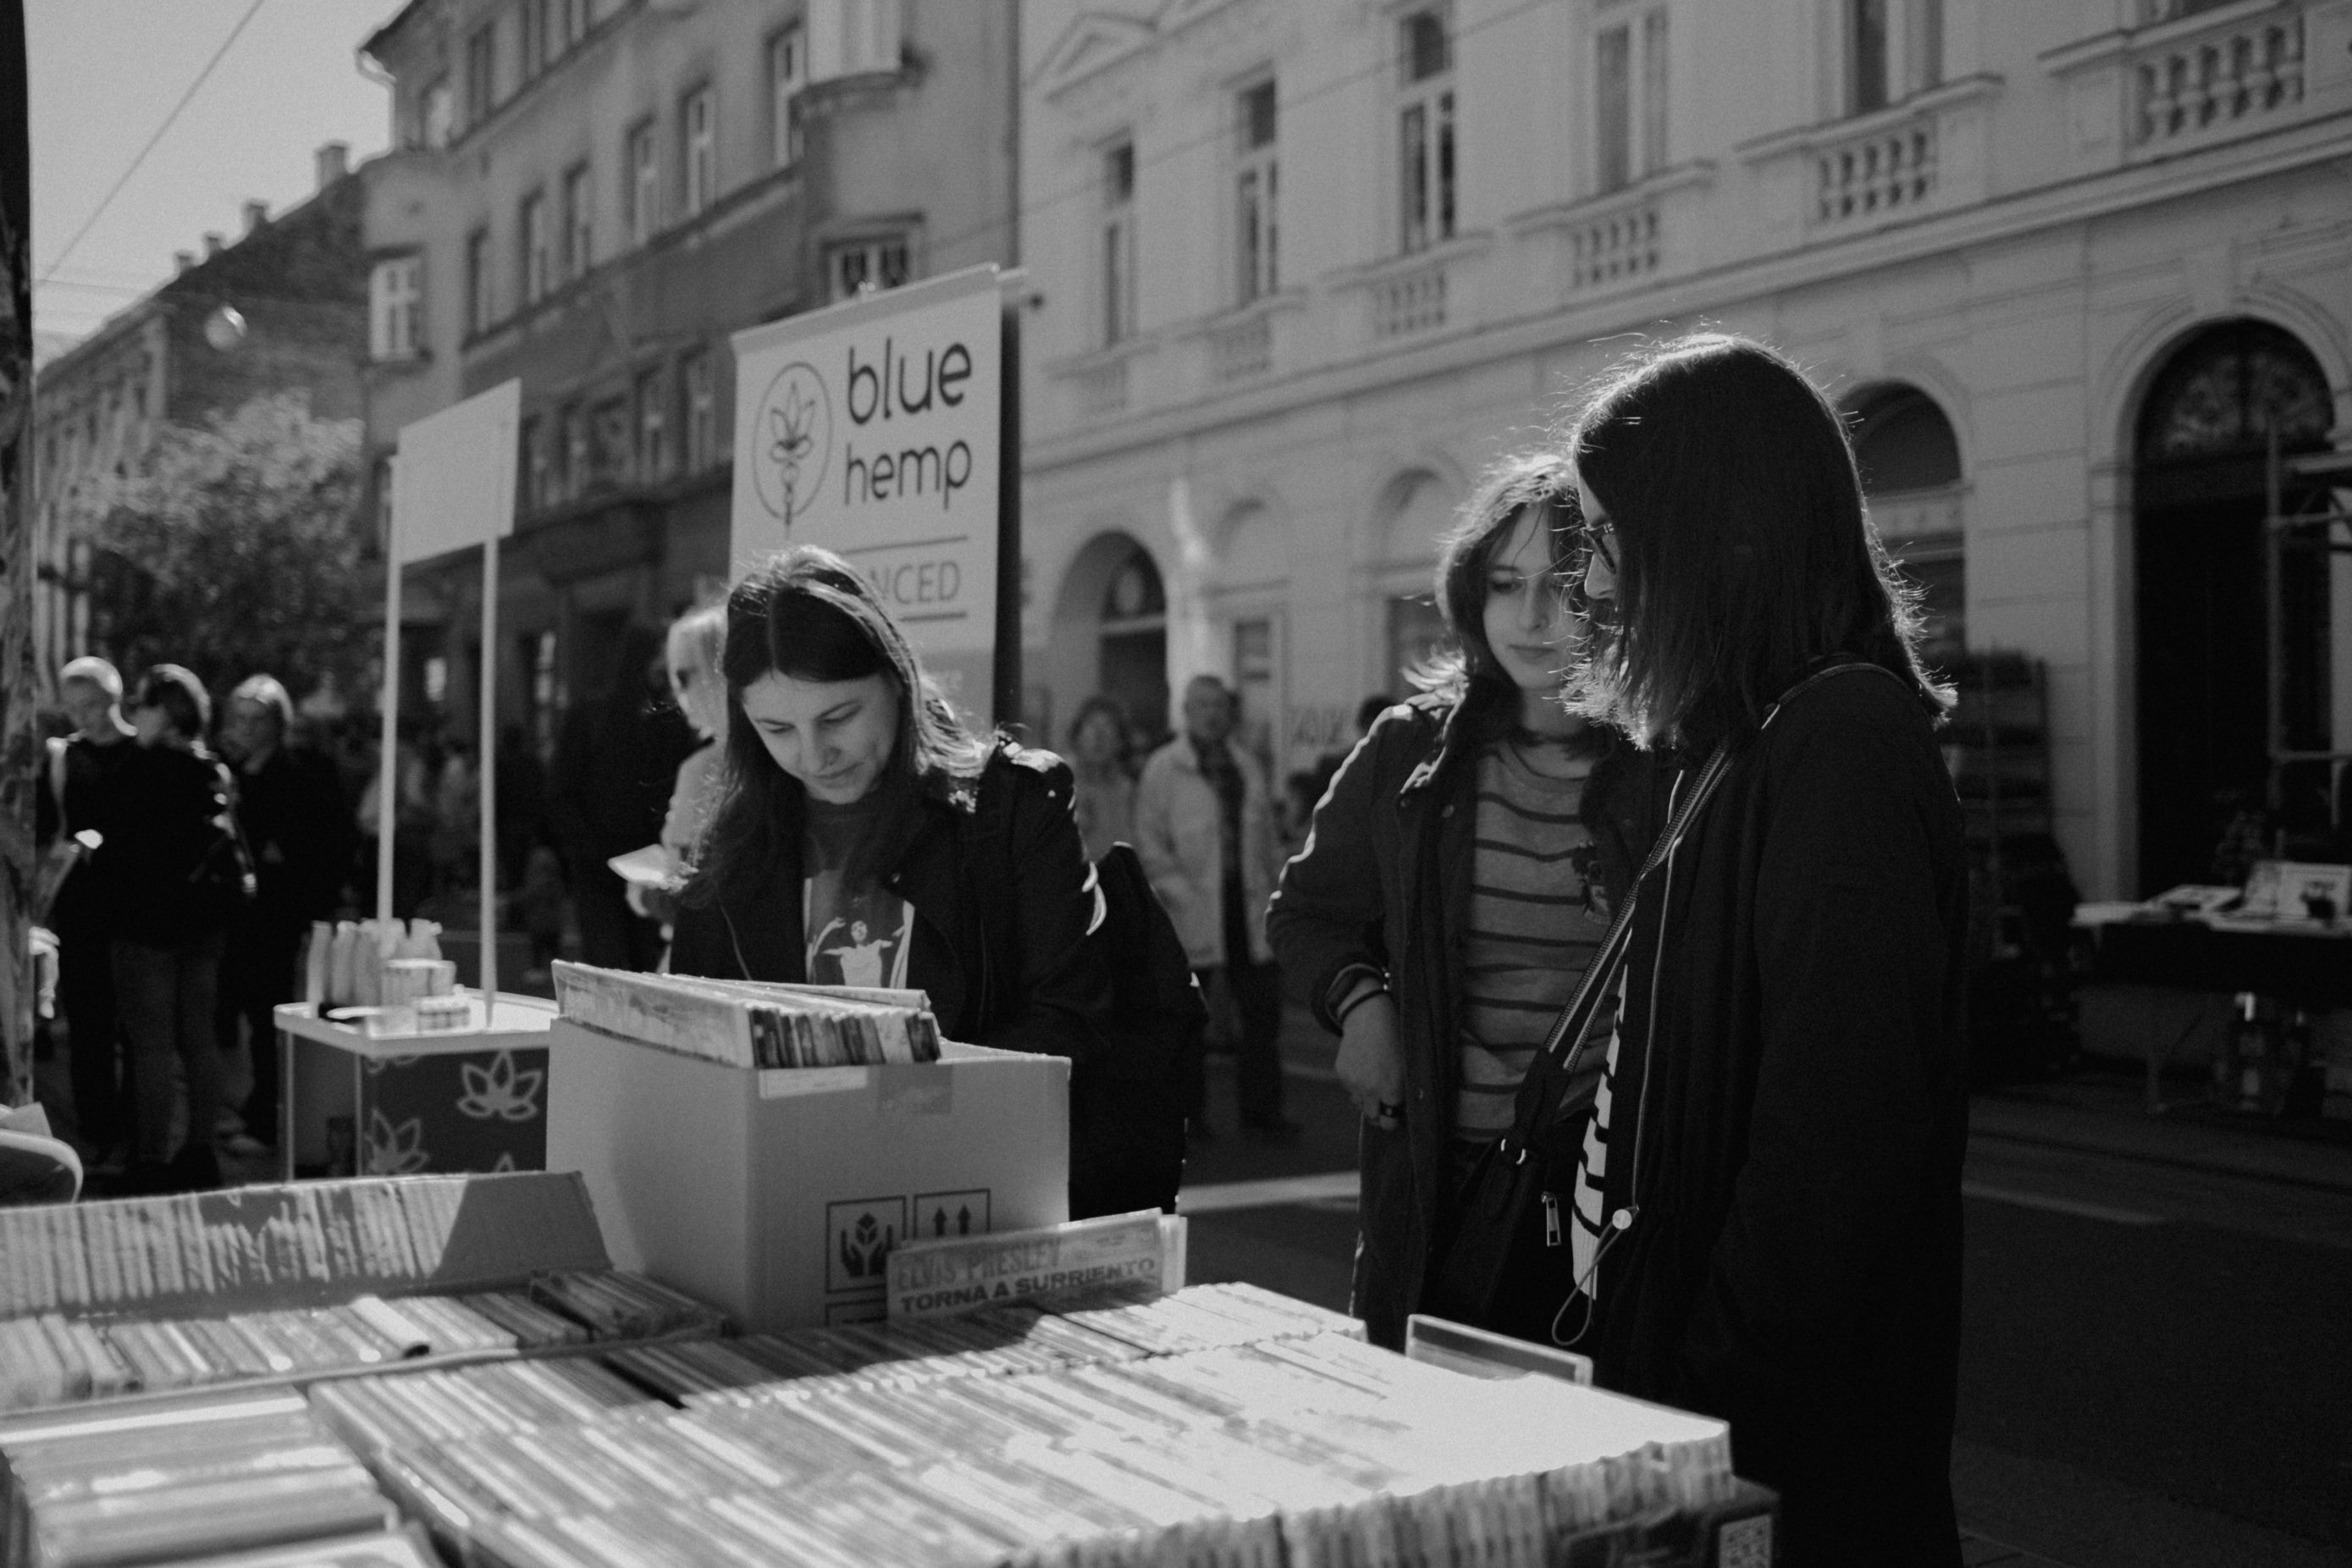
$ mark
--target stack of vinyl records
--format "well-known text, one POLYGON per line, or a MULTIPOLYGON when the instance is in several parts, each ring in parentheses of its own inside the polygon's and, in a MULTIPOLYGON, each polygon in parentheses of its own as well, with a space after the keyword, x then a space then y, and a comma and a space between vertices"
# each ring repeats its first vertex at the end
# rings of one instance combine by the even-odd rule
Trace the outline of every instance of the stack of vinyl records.
POLYGON ((844 1565, 889 1563, 1538 1564, 1565 1560, 1569 1544, 1601 1530, 1718 1502, 1732 1486, 1725 1426, 1548 1379, 1482 1382, 1370 1348, 1331 1316, 1247 1288, 1208 1286, 1150 1303, 1045 1313, 1003 1309, 970 1317, 607 1352, 602 1361, 665 1400, 625 1402, 604 1382, 523 1397, 481 1387, 488 1368, 321 1387, 321 1411, 364 1452, 386 1489, 467 1562, 509 1568, 717 1562, 844 1565), (353 1412, 379 1388, 400 1407, 353 1412), (593 1415, 562 1415, 565 1402, 602 1402, 593 1415))
POLYGON ((148 1301, 366 1279, 393 1281, 427 1279, 448 1243, 466 1189, 461 1178, 310 1184, 101 1203, 0 1208, 0 1318, 104 1306, 134 1308, 148 1301))
POLYGON ((719 981, 609 970, 559 960, 553 971, 561 1016, 580 1026, 630 1041, 743 1068, 770 1068, 832 1067, 935 1061, 940 1053, 938 1026, 922 992, 840 986, 719 981))
POLYGON ((398 1522, 395 1512, 349 1449, 324 1428, 298 1392, 273 1390, 184 1398, 132 1409, 94 1406, 37 1418, 19 1418, 0 1428, 0 1510, 5 1512, 0 1560, 31 1568, 98 1568, 102 1565, 176 1561, 324 1537, 379 1536, 398 1522))
POLYGON ((135 1393, 176 1390, 248 1380, 300 1381, 419 1358, 525 1351, 721 1331, 723 1314, 652 1280, 614 1270, 564 1270, 534 1276, 526 1289, 383 1299, 369 1296, 320 1307, 164 1316, 42 1314, 0 1321, 0 1412, 135 1393))

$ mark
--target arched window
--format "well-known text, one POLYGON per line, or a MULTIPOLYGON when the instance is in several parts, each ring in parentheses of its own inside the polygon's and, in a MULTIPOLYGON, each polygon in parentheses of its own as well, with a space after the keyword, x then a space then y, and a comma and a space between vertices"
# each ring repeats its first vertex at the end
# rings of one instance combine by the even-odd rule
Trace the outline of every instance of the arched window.
POLYGON ((2144 405, 2138 431, 2137 458, 2145 466, 2263 456, 2274 430, 2284 451, 2296 451, 2323 446, 2333 422, 2332 400, 2323 371, 2309 352, 2290 334, 2263 321, 2242 321, 2208 330, 2179 352, 2158 376, 2144 405))
POLYGON ((1381 505, 1383 633, 1382 665, 1374 677, 1376 688, 1400 693, 1406 689, 1407 672, 1428 662, 1446 642, 1445 626, 1433 596, 1433 575, 1441 536, 1451 523, 1454 496, 1436 473, 1418 468, 1399 477, 1383 492, 1381 505))
POLYGON ((1882 540, 1906 576, 1919 586, 1926 628, 1925 653, 1930 664, 1943 665, 1965 650, 1965 543, 1959 484, 1962 477, 1958 444, 1949 421, 1935 401, 1913 385, 1892 384, 1865 390, 1850 402, 1847 411, 1859 474, 1882 540))
MULTIPOLYGON (((2331 783, 2325 762, 2280 760, 2277 752, 2326 752, 2344 743, 2332 697, 2346 612, 2328 556, 2305 549, 2271 549, 2265 527, 2273 441, 2283 457, 2327 447, 2335 404, 2317 359, 2293 334, 2263 321, 2240 319, 2210 326, 2186 341, 2155 374, 2137 418, 2133 485, 2141 883, 2150 892, 2182 882, 2237 879, 2231 823, 2243 812, 2278 811, 2263 828, 2296 836, 2326 826, 2331 783)), ((2289 516, 2326 502, 2326 492, 2288 480, 2278 498, 2289 516)), ((2288 858, 2325 858, 2317 845, 2288 858)))
POLYGON ((1162 579, 1149 552, 1139 543, 1132 546, 1127 558, 1112 573, 1104 592, 1099 617, 1105 631, 1148 629, 1143 624, 1163 626, 1166 607, 1162 579))
POLYGON ((1865 492, 1872 497, 1943 488, 1957 484, 1961 477, 1958 446, 1951 426, 1937 403, 1913 386, 1897 384, 1865 393, 1851 410, 1853 446, 1865 492))

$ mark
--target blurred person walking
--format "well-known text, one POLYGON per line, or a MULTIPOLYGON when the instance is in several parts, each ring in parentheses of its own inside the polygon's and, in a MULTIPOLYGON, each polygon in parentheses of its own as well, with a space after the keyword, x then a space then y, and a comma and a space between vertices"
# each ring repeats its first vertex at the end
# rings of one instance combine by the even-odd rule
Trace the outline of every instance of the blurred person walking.
POLYGON ((1137 784, 1128 765, 1128 721, 1124 711, 1115 699, 1097 694, 1082 702, 1071 722, 1068 733, 1076 791, 1074 809, 1089 859, 1099 860, 1114 843, 1133 843, 1137 784))
MULTIPOLYGON (((68 874, 48 913, 48 927, 58 941, 58 1005, 66 1021, 76 1131, 85 1163, 93 1174, 112 1175, 129 1159, 130 1088, 121 1045, 112 965, 114 912, 97 871, 87 861, 68 874)), ((123 765, 136 749, 134 730, 121 715, 123 684, 116 668, 103 658, 86 656, 68 661, 59 671, 59 700, 75 727, 74 734, 49 742, 46 766, 37 792, 37 840, 44 846, 82 831, 100 830, 108 799, 118 784, 123 765)))
POLYGON ((663 633, 633 624, 619 639, 610 681, 603 694, 567 713, 551 771, 550 814, 566 865, 585 962, 607 967, 651 972, 663 955, 660 926, 630 907, 623 881, 606 861, 657 842, 679 765, 696 747, 691 731, 668 697, 663 633))
MULTIPOLYGON (((1296 1142, 1303 1129, 1285 1117, 1278 1040, 1283 1015, 1279 973, 1265 931, 1265 910, 1282 861, 1267 786, 1254 759, 1235 752, 1228 743, 1239 716, 1237 695, 1215 675, 1201 675, 1188 683, 1183 700, 1184 733, 1158 749, 1145 763, 1136 792, 1135 846, 1152 885, 1181 938, 1213 1014, 1236 1015, 1237 1110, 1244 1136, 1262 1142, 1296 1142)), ((1195 1135, 1209 1133, 1204 1082, 1188 1091, 1195 1135)))
POLYGON ((691 868, 718 802, 723 780, 728 706, 723 664, 728 627, 726 605, 722 603, 694 610, 672 624, 667 639, 667 670, 674 700, 698 742, 697 749, 677 765, 659 840, 681 869, 691 868))
POLYGON ((333 919, 341 902, 356 836, 332 762, 311 747, 293 742, 294 707, 285 686, 268 674, 257 674, 237 685, 224 706, 219 748, 233 770, 236 819, 255 866, 257 895, 227 925, 219 983, 219 1037, 224 1053, 235 1053, 242 1023, 251 1060, 252 1089, 238 1109, 244 1127, 226 1141, 230 1152, 252 1158, 273 1152, 278 1134, 280 1087, 274 1006, 299 995, 299 954, 310 922, 333 919))
POLYGON ((104 805, 100 827, 105 839, 92 864, 116 912, 112 968, 122 1029, 130 1052, 136 1108, 131 1191, 148 1193, 217 1186, 220 1179, 213 1138, 222 1076, 217 1013, 218 974, 226 928, 254 895, 255 878, 232 808, 234 788, 227 771, 203 745, 212 704, 201 682, 183 667, 160 663, 140 678, 128 704, 137 741, 104 805), (174 1154, 175 1065, 186 1079, 187 1136, 174 1154))

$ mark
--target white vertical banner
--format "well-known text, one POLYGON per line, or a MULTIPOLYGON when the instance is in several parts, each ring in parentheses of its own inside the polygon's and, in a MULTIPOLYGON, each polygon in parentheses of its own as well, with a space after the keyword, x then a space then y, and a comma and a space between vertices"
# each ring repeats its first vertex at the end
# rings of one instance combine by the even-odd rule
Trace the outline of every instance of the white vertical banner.
POLYGON ((996 632, 1003 327, 999 271, 986 265, 735 333, 737 384, 730 553, 737 579, 769 554, 790 545, 818 544, 843 555, 863 574, 961 709, 985 710, 996 632))
POLYGON ((392 831, 397 815, 398 584, 404 565, 478 544, 484 550, 477 767, 479 844, 478 977, 488 1019, 498 993, 496 895, 496 772, 499 542, 513 530, 520 383, 512 379, 403 428, 395 465, 395 492, 387 571, 387 653, 379 795, 379 917, 391 914, 392 831))
POLYGON ((392 527, 392 558, 403 565, 508 535, 513 527, 515 464, 520 413, 520 380, 510 380, 402 428, 399 440, 399 470, 392 527))

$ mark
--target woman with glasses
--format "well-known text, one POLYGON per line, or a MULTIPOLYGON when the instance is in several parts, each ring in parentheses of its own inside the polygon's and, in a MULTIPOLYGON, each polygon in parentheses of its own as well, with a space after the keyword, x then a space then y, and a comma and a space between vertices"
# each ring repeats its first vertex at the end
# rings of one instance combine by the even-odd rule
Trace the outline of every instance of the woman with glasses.
MULTIPOLYGON (((1541 1333, 1538 1317, 1449 1302, 1433 1283, 1451 1225, 1446 1211, 1467 1174, 1512 1125, 1517 1090, 1546 1028, 1576 988, 1651 829, 1650 765, 1610 731, 1566 710, 1559 691, 1581 631, 1570 595, 1580 523, 1566 460, 1556 454, 1528 454, 1502 463, 1479 487, 1442 543, 1436 592, 1455 650, 1422 675, 1423 694, 1381 714, 1341 765, 1314 814, 1305 849, 1286 866, 1269 911, 1268 931, 1285 972, 1307 977, 1315 1016, 1341 1037, 1336 1070, 1361 1111, 1361 1230, 1351 1308, 1378 1343, 1401 1345, 1407 1314, 1428 1310, 1525 1336, 1541 1333)), ((1574 1090, 1589 1102, 1598 1067, 1574 1090)))
POLYGON ((1570 676, 1587 713, 1698 763, 1679 783, 1669 853, 1635 888, 1622 999, 1577 1177, 1570 1231, 1580 1289, 1560 1321, 1607 1387, 1728 1418, 1738 1472, 1779 1490, 1790 1563, 1958 1563, 1948 1473, 1958 1331, 1961 1161, 1967 1130, 1960 1011, 1967 889, 1961 816, 1934 735, 1948 697, 1919 666, 1916 608, 1869 525, 1843 426, 1824 396, 1779 353, 1737 338, 1698 335, 1646 353, 1604 384, 1574 430, 1574 483, 1592 540, 1581 585, 1602 626, 1570 676))

